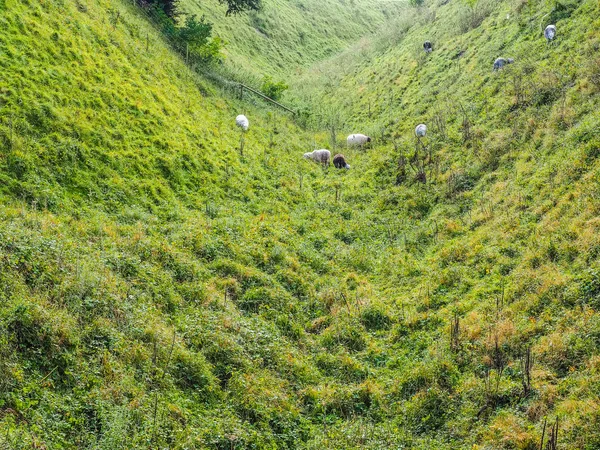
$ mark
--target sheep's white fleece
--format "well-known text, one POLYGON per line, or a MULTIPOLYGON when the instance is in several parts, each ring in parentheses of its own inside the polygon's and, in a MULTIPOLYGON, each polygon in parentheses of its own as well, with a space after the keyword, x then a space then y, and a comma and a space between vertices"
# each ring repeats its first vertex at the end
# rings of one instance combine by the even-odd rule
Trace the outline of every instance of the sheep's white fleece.
POLYGON ((305 159, 310 159, 316 162, 324 164, 328 164, 330 159, 331 155, 330 151, 325 149, 318 149, 320 150, 315 150, 312 152, 306 153, 303 155, 305 159))
POLYGON ((352 134, 348 136, 347 141, 347 145, 350 146, 360 146, 364 145, 370 141, 369 137, 363 134, 352 134))
POLYGON ((248 118, 244 115, 238 115, 236 118, 236 125, 246 131, 249 129, 249 122, 248 118))

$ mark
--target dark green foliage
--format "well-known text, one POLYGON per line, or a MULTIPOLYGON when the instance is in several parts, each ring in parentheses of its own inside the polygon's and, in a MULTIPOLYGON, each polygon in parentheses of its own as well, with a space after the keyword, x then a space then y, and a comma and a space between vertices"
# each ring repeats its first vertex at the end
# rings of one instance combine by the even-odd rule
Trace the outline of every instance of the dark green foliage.
POLYGON ((325 375, 333 377, 343 382, 362 382, 368 377, 368 370, 361 364, 349 356, 344 354, 335 355, 324 353, 316 357, 315 362, 317 366, 325 375))
POLYGON ((259 11, 262 7, 262 0, 218 0, 222 4, 226 4, 227 8, 226 15, 235 15, 250 11, 259 11))
POLYGON ((477 180, 473 174, 463 171, 459 171, 451 174, 448 180, 448 195, 452 196, 464 192, 469 191, 474 188, 477 180))
POLYGON ((179 6, 180 0, 137 0, 139 5, 144 5, 149 4, 161 11, 169 18, 174 19, 179 15, 179 6))
MULTIPOLYGON (((188 15, 185 20, 185 25, 177 30, 179 31, 178 36, 182 42, 188 46, 188 50, 195 52, 201 51, 202 47, 206 45, 211 35, 213 25, 203 16, 198 20, 195 15, 188 15)), ((187 50, 182 48, 181 51, 187 50)))
POLYGON ((279 271, 276 275, 276 278, 283 287, 293 295, 301 299, 307 298, 310 293, 310 287, 306 280, 303 279, 302 276, 293 271, 287 269, 279 271))
POLYGON ((338 346, 342 346, 352 352, 356 352, 364 350, 367 344, 366 339, 360 328, 347 323, 343 323, 331 327, 324 331, 322 337, 323 345, 331 350, 335 349, 338 346))
MULTIPOLYGON (((155 3, 147 9, 148 15, 159 27, 168 40, 172 45, 185 59, 190 66, 196 63, 212 63, 220 60, 223 41, 216 36, 211 39, 213 24, 207 20, 205 16, 201 16, 199 20, 195 14, 186 15, 183 25, 178 26, 176 16, 180 15, 177 11, 166 7, 166 3, 155 3)), ((163 165, 163 169, 168 168, 163 165)))
POLYGON ((65 328, 68 324, 60 324, 61 328, 54 328, 49 321, 49 316, 36 307, 20 304, 13 309, 5 320, 6 328, 9 338, 16 350, 27 360, 31 367, 43 372, 55 371, 63 377, 63 381, 67 381, 66 372, 71 363, 72 357, 70 351, 75 345, 69 331, 65 328))
POLYGON ((360 320, 367 330, 382 330, 389 329, 392 323, 391 319, 389 317, 384 309, 380 307, 373 306, 369 306, 361 311, 361 316, 360 320))
POLYGON ((558 21, 568 19, 578 6, 578 2, 575 0, 554 0, 552 10, 549 16, 548 23, 551 24, 556 24, 558 21))
POLYGON ((258 312, 261 307, 276 307, 280 304, 280 300, 274 291, 265 287, 255 287, 247 290, 240 299, 238 303, 239 306, 242 310, 250 312, 258 312))
POLYGON ((439 430, 445 422, 450 413, 449 408, 451 403, 448 393, 438 388, 432 388, 417 392, 406 405, 404 413, 406 418, 406 422, 415 433, 421 434, 439 430))
POLYGON ((212 374, 210 366, 202 354, 184 351, 178 351, 173 358, 173 374, 179 386, 196 394, 204 401, 209 401, 213 399, 216 393, 215 389, 215 376, 212 374))
POLYGON ((16 359, 13 345, 9 341, 6 329, 0 328, 1 335, 0 340, 0 409, 4 406, 6 399, 5 395, 9 392, 15 381, 11 371, 14 370, 16 359))
POLYGON ((552 262, 556 262, 558 260, 559 256, 559 250, 555 243, 551 241, 547 249, 547 255, 548 259, 552 262))

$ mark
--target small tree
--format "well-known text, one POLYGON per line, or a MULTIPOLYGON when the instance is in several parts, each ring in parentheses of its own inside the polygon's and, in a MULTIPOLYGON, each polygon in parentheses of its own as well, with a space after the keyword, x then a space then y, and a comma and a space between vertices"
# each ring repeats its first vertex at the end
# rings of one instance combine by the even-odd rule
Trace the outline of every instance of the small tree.
POLYGON ((223 46, 223 41, 217 37, 210 39, 212 34, 213 24, 207 21, 204 15, 198 20, 194 14, 186 18, 184 26, 177 29, 177 35, 179 39, 178 50, 183 54, 191 58, 205 62, 210 62, 220 59, 221 55, 220 52, 223 46))
POLYGON ((409 4, 414 7, 419 7, 423 5, 424 1, 425 0, 409 0, 409 4))
POLYGON ((261 0, 218 0, 222 4, 227 4, 228 8, 226 12, 226 16, 234 15, 253 10, 256 11, 260 10, 262 6, 261 0))
POLYGON ((215 36, 205 45, 197 51, 197 55, 202 61, 209 62, 217 62, 222 60, 223 56, 221 51, 225 44, 223 40, 217 36, 215 36))
POLYGON ((261 88, 263 94, 275 100, 279 100, 285 90, 287 90, 289 86, 282 81, 276 82, 273 81, 272 77, 265 75, 263 81, 261 88))
POLYGON ((207 21, 203 15, 198 21, 196 15, 186 16, 185 26, 179 28, 179 37, 183 43, 188 45, 191 51, 195 51, 206 45, 211 35, 213 24, 207 21))

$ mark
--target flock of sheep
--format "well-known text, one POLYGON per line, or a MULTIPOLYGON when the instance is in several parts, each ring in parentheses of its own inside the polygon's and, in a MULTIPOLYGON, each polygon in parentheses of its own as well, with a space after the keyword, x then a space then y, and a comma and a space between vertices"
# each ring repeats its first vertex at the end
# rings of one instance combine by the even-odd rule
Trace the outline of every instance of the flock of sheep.
MULTIPOLYGON (((495 60, 493 67, 494 71, 498 71, 508 64, 512 64, 515 60, 512 58, 504 58, 500 57, 495 60)), ((556 35, 557 30, 555 25, 548 25, 544 31, 544 35, 548 43, 551 43, 554 39, 556 35)))
MULTIPOLYGON (((326 149, 319 149, 303 154, 304 158, 321 164, 328 168, 331 158, 331 152, 326 149)), ((347 137, 347 147, 363 147, 371 142, 371 138, 363 134, 352 134, 347 137)), ((333 158, 333 164, 336 169, 350 169, 350 165, 346 161, 344 155, 340 154, 336 154, 333 158)), ((505 65, 513 63, 515 59, 499 57, 494 61, 493 68, 494 71, 501 70, 505 65)), ((556 36, 557 30, 555 25, 548 25, 544 31, 544 35, 548 43, 552 42, 556 36)), ((248 131, 249 127, 249 121, 247 117, 243 115, 239 115, 236 119, 236 125, 244 132, 248 131)), ((425 124, 419 124, 415 129, 415 134, 418 139, 422 138, 426 136, 427 128, 425 124)), ((423 45, 425 53, 431 53, 434 47, 430 41, 425 41, 423 45)))
MULTIPOLYGON (((331 156, 331 152, 325 148, 303 154, 304 158, 321 164, 328 167, 331 156)), ((362 147, 371 142, 371 138, 363 134, 353 134, 347 137, 347 143, 348 147, 362 147)), ((350 169, 350 165, 346 161, 344 155, 340 154, 336 154, 333 159, 333 164, 336 169, 350 169)))

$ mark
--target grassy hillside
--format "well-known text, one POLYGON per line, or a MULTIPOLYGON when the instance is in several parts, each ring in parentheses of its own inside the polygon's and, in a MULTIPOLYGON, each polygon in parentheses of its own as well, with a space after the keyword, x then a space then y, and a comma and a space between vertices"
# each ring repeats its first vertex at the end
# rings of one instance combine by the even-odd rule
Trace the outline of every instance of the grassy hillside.
MULTIPOLYGON (((597 1, 565 2, 557 9, 545 2, 492 2, 470 9, 458 0, 405 13, 347 51, 292 80, 296 103, 311 106, 314 132, 305 132, 276 112, 233 99, 187 69, 128 0, 5 0, 0 8, 0 448, 11 448, 412 449, 536 449, 558 416, 558 449, 600 448, 600 334, 598 257, 599 91, 597 1), (331 124, 337 133, 364 130, 377 136, 376 146, 366 151, 345 150, 351 171, 324 170, 300 158, 306 150, 331 144, 331 124), (414 150, 413 129, 421 121, 429 125, 426 185, 397 163, 414 150), (556 18, 560 38, 552 47, 543 43, 539 23, 556 18), (245 112, 252 122, 242 153, 234 117, 245 112), (491 65, 499 53, 517 59, 507 70, 492 74, 491 65), (434 42, 435 52, 424 58, 419 47, 425 36, 434 42), (528 349, 534 365, 527 371, 528 349)), ((297 17, 294 3, 269 10, 270 36, 238 41, 226 28, 257 18, 222 19, 224 39, 231 41, 229 62, 254 61, 261 71, 277 74, 317 60, 353 41, 346 16, 338 22, 322 13, 297 17), (294 32, 305 21, 332 34, 329 48, 318 33, 303 55, 295 56, 294 32)), ((325 2, 305 5, 311 11, 331 11, 338 6, 325 2)), ((356 35, 370 29, 371 21, 356 23, 356 35)), ((372 3, 357 1, 353 11, 371 10, 372 3)), ((374 10, 373 23, 385 16, 374 10)))
POLYGON ((399 214, 399 227, 390 226, 390 236, 399 239, 397 252, 384 255, 375 281, 387 298, 416 307, 398 331, 400 341, 417 339, 422 346, 422 363, 431 369, 412 369, 412 383, 399 381, 403 393, 396 404, 416 434, 445 436, 479 443, 484 448, 538 448, 545 419, 559 418, 561 438, 557 448, 598 448, 598 373, 599 325, 597 283, 597 186, 600 167, 597 158, 600 141, 600 41, 597 1, 525 2, 480 2, 471 8, 459 1, 417 9, 377 36, 363 40, 348 51, 312 69, 293 84, 298 100, 320 105, 314 121, 334 126, 339 134, 361 131, 375 135, 378 144, 370 153, 374 167, 370 175, 380 188, 376 201, 380 210, 399 214), (427 167, 428 185, 421 185, 407 162, 415 152, 414 127, 421 122, 430 126, 425 142, 434 157, 427 167), (499 56, 515 58, 515 64, 500 72, 492 73, 492 62, 499 56), (542 35, 543 27, 554 22, 560 31, 557 40, 549 46, 542 35), (528 349, 532 353, 531 389, 523 384, 524 363, 528 349), (434 53, 426 55, 421 46, 425 39, 433 41, 434 53), (455 323, 460 331, 453 342, 450 330, 455 323), (436 364, 445 364, 443 373, 433 371, 436 364))
POLYGON ((367 364, 352 353, 366 353, 372 339, 356 315, 358 302, 368 305, 373 289, 365 275, 372 262, 366 246, 371 219, 335 202, 336 186, 342 199, 368 194, 353 173, 327 173, 299 158, 314 140, 280 116, 220 97, 219 92, 187 70, 128 1, 50 1, 39 4, 10 0, 2 5, 1 66, 2 142, 1 275, 0 443, 9 448, 287 448, 321 446, 328 432, 322 421, 341 431, 346 420, 367 415, 375 392, 367 364), (242 156, 238 149, 240 136, 232 121, 242 111, 253 121, 242 156))
POLYGON ((265 74, 273 75, 287 80, 292 73, 339 52, 363 36, 377 31, 384 23, 401 9, 402 3, 384 3, 373 0, 349 1, 325 0, 265 0, 261 11, 243 15, 225 17, 226 7, 216 1, 182 0, 179 9, 186 14, 205 15, 210 22, 214 23, 214 33, 224 39, 227 43, 225 50, 225 68, 239 78, 255 77, 260 79, 265 74))

